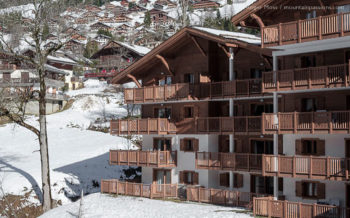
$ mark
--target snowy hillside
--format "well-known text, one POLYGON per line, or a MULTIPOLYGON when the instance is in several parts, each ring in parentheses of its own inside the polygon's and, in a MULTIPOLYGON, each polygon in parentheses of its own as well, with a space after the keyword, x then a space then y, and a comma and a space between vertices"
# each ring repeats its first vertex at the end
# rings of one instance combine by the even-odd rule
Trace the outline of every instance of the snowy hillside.
MULTIPOLYGON (((120 104, 122 96, 118 93, 113 95, 109 94, 104 96, 100 95, 90 95, 82 97, 77 96, 75 101, 70 109, 62 112, 47 116, 48 124, 48 132, 51 174, 51 180, 53 196, 54 200, 60 200, 64 203, 70 202, 69 198, 80 194, 81 188, 87 193, 99 191, 98 184, 101 178, 119 178, 123 176, 122 171, 123 167, 113 166, 109 166, 108 160, 109 156, 108 153, 109 149, 132 149, 133 147, 126 139, 99 132, 87 130, 91 122, 103 116, 102 111, 105 110, 106 114, 121 117, 126 115, 126 111, 123 105, 120 104)), ((0 139, 1 137, 0 158, 0 182, 2 181, 2 188, 8 193, 17 194, 21 195, 33 189, 37 194, 40 193, 41 181, 39 148, 38 142, 34 134, 24 128, 10 124, 0 127, 0 139)), ((91 81, 87 83, 87 87, 78 91, 85 93, 93 92, 95 94, 102 94, 103 89, 108 85, 102 83, 91 81), (95 83, 94 88, 89 87, 89 83, 95 83)), ((29 122, 37 126, 37 117, 30 117, 29 122)), ((33 198, 34 203, 38 201, 33 198)))
MULTIPOLYGON (((227 207, 215 206, 206 204, 188 203, 190 202, 183 203, 179 203, 168 201, 154 200, 143 198, 125 197, 121 196, 117 197, 112 197, 102 194, 94 194, 85 197, 82 204, 82 214, 84 218, 103 217, 141 218, 159 218, 164 217, 171 218, 175 217, 198 218, 247 218, 252 216, 244 213, 241 209, 227 207)), ((75 202, 52 210, 39 217, 44 218, 70 218, 77 217, 79 210, 79 202, 75 202)))

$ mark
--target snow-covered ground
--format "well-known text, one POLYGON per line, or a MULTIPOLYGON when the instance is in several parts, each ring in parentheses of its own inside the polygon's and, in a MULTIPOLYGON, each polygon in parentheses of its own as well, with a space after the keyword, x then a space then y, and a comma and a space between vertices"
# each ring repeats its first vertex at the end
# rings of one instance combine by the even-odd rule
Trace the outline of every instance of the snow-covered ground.
MULTIPOLYGON (((204 204, 200 204, 192 202, 188 202, 178 203, 170 201, 154 200, 144 198, 120 196, 114 197, 103 194, 92 194, 84 197, 81 209, 84 218, 95 217, 111 217, 134 218, 158 218, 165 217, 170 218, 174 217, 199 218, 241 218, 252 217, 245 213, 241 209, 204 204)), ((79 210, 80 201, 74 203, 68 204, 52 210, 39 217, 43 218, 66 218, 77 217, 79 210)))
MULTIPOLYGON (((124 138, 113 136, 109 134, 87 130, 91 122, 106 115, 109 116, 121 117, 126 115, 126 110, 122 104, 121 93, 104 95, 84 95, 82 98, 76 95, 76 99, 71 108, 65 111, 47 116, 52 191, 54 200, 60 200, 64 203, 70 202, 69 197, 79 195, 81 189, 88 193, 96 192, 100 190, 96 184, 103 178, 119 178, 123 176, 122 167, 114 166, 110 166, 108 162, 109 157, 108 153, 110 149, 133 149, 134 146, 124 138)), ((33 188, 36 194, 40 193, 41 181, 39 147, 37 137, 31 132, 26 129, 13 124, 8 124, 0 127, 0 182, 6 193, 18 194, 22 195, 33 188)), ((95 81, 88 81, 85 88, 78 91, 82 93, 101 93, 108 85, 95 81), (88 84, 94 84, 93 88, 88 84)), ((37 117, 32 116, 28 118, 28 122, 38 127, 37 117)), ((32 193, 33 202, 38 202, 32 193)))

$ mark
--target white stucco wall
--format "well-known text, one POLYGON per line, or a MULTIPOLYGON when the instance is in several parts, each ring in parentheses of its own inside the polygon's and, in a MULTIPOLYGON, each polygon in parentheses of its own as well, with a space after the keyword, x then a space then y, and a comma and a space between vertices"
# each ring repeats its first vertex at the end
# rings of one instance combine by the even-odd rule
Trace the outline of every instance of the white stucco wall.
POLYGON ((295 142, 297 139, 306 138, 315 138, 324 139, 325 141, 325 152, 326 156, 337 157, 345 157, 345 140, 346 138, 350 138, 350 134, 294 134, 287 134, 283 135, 283 151, 285 155, 295 155, 295 142))
POLYGON ((346 183, 341 181, 316 180, 309 180, 312 181, 318 181, 325 184, 325 188, 326 192, 325 195, 326 199, 315 200, 302 198, 295 195, 296 185, 295 186, 296 181, 300 181, 303 179, 289 178, 284 178, 283 184, 284 188, 283 193, 286 197, 286 200, 291 201, 301 201, 305 203, 309 203, 326 202, 331 203, 335 202, 339 202, 341 206, 345 206, 346 196, 346 183))

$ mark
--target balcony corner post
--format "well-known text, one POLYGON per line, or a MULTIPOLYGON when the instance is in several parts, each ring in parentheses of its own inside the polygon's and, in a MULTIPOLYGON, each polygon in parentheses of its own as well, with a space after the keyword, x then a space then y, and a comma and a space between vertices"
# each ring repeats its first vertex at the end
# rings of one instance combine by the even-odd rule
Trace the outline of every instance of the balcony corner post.
POLYGON ((262 176, 264 177, 266 173, 265 161, 267 160, 265 160, 266 158, 265 154, 262 154, 262 176))
POLYGON ((282 25, 280 22, 278 25, 278 33, 279 39, 277 40, 279 40, 278 44, 281 45, 282 45, 282 25))
POLYGON ((319 16, 318 19, 318 39, 321 40, 322 40, 322 16, 319 16))
POLYGON ((344 35, 344 16, 343 12, 339 14, 340 18, 340 29, 341 27, 340 32, 340 36, 343 37, 344 35))
POLYGON ((299 19, 297 24, 298 32, 297 30, 298 36, 298 43, 301 43, 302 36, 301 29, 301 20, 299 19))
POLYGON ((326 170, 328 171, 326 171, 327 175, 327 179, 330 179, 330 158, 331 157, 327 156, 326 166, 327 166, 326 170))

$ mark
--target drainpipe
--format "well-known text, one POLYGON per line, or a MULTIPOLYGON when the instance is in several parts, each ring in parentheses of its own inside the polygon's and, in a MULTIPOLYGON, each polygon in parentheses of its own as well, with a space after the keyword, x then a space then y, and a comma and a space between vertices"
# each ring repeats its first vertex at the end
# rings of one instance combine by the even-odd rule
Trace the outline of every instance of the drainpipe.
MULTIPOLYGON (((230 56, 229 61, 229 81, 233 81, 235 77, 234 72, 234 54, 233 49, 231 46, 229 49, 230 56)), ((229 136, 229 152, 232 153, 234 152, 234 136, 235 135, 231 134, 229 136)), ((233 98, 230 98, 229 101, 229 116, 232 117, 234 116, 234 103, 233 98)), ((231 170, 229 174, 229 178, 230 176, 229 183, 230 188, 232 191, 234 182, 233 179, 233 173, 231 170)))
MULTIPOLYGON (((277 115, 278 111, 278 94, 277 92, 273 92, 273 112, 275 115, 274 119, 275 121, 274 125, 279 125, 278 123, 278 119, 277 115)), ((275 84, 277 84, 277 76, 278 64, 278 60, 277 56, 273 55, 273 62, 274 80, 275 84)), ((273 137, 273 152, 275 156, 279 155, 278 154, 278 134, 274 134, 273 137)), ((276 176, 274 176, 274 197, 276 201, 278 197, 278 177, 276 176)), ((275 161, 275 169, 277 173, 278 167, 278 159, 276 158, 275 161)))

